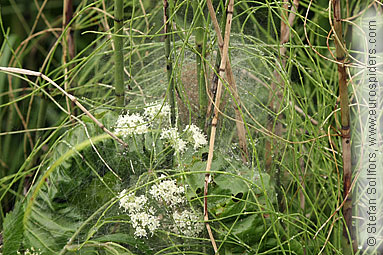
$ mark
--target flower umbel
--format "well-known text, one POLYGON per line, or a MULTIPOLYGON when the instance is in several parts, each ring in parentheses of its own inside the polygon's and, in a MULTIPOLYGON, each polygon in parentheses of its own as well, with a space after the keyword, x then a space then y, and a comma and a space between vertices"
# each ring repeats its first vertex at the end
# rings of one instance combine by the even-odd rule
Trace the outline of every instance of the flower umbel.
POLYGON ((147 195, 136 196, 132 194, 127 194, 127 190, 120 191, 119 198, 120 207, 127 213, 130 218, 132 226, 135 230, 134 235, 139 238, 144 237, 148 237, 148 233, 152 234, 161 227, 165 230, 182 235, 192 237, 196 237, 204 230, 203 218, 201 214, 193 212, 190 208, 185 195, 185 186, 178 186, 175 179, 165 179, 166 175, 161 175, 161 181, 151 186, 147 195), (153 207, 148 205, 151 201, 153 203, 153 207))
POLYGON ((132 194, 126 195, 126 191, 125 189, 119 194, 120 202, 120 208, 122 207, 128 214, 131 220, 132 225, 135 230, 134 236, 139 237, 147 237, 147 233, 149 232, 153 235, 155 231, 160 225, 159 219, 155 215, 155 210, 147 204, 148 198, 143 195, 139 196, 135 196, 132 194))
POLYGON ((172 216, 175 223, 176 223, 174 229, 172 230, 176 233, 191 237, 195 237, 197 236, 203 231, 204 227, 203 223, 201 221, 202 217, 199 215, 193 212, 188 210, 185 210, 181 212, 175 211, 172 216))
POLYGON ((147 236, 147 232, 146 228, 147 228, 149 232, 153 235, 153 234, 160 224, 159 220, 156 216, 145 211, 143 211, 136 213, 132 213, 129 215, 131 219, 132 223, 132 225, 135 229, 135 236, 140 237, 145 237, 147 236))
POLYGON ((163 131, 161 135, 160 139, 166 139, 170 142, 171 146, 175 149, 175 155, 177 152, 182 153, 183 153, 186 148, 187 143, 183 140, 181 139, 179 134, 176 128, 170 128, 170 129, 163 131))
POLYGON ((169 104, 166 103, 162 105, 161 103, 151 103, 146 109, 145 107, 144 115, 148 118, 152 119, 157 116, 157 117, 164 118, 169 118, 170 114, 170 108, 169 104))
POLYGON ((129 115, 129 113, 125 114, 127 115, 120 115, 117 120, 116 125, 115 132, 125 137, 129 136, 133 134, 143 134, 148 132, 148 127, 145 120, 144 119, 140 114, 136 113, 129 115))
POLYGON ((132 194, 126 195, 126 190, 124 189, 120 194, 120 209, 122 206, 125 211, 134 212, 138 212, 144 208, 146 204, 148 199, 143 195, 137 197, 132 194))
MULTIPOLYGON (((186 200, 184 194, 185 190, 183 186, 177 186, 175 180, 163 180, 158 184, 154 184, 151 188, 149 192, 156 200, 160 202, 164 202, 171 207, 174 207, 185 202, 186 202, 186 200)), ((160 176, 164 178, 164 175, 160 176)))
POLYGON ((207 140, 205 135, 202 132, 196 125, 192 124, 187 126, 185 126, 187 127, 183 130, 186 131, 190 134, 191 134, 194 144, 194 148, 195 150, 201 147, 202 146, 207 144, 207 140))

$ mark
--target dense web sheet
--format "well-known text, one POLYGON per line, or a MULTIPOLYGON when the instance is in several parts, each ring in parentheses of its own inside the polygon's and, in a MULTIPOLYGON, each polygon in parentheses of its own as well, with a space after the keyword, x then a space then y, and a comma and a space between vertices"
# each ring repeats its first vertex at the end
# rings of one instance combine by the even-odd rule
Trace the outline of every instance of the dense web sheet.
MULTIPOLYGON (((26 212, 23 219, 27 222, 26 236, 26 245, 54 253, 64 253, 78 250, 82 252, 102 249, 147 254, 164 251, 173 243, 178 243, 174 250, 185 251, 202 251, 208 249, 204 233, 201 190, 203 189, 206 145, 206 138, 196 126, 188 126, 172 135, 166 135, 169 128, 167 105, 158 104, 145 109, 146 117, 141 117, 140 113, 128 114, 119 117, 108 111, 100 111, 99 115, 106 126, 115 128, 131 146, 125 149, 96 129, 92 123, 86 122, 87 131, 93 142, 92 146, 83 126, 78 126, 68 131, 54 149, 51 159, 47 161, 44 178, 37 181, 37 187, 30 196, 30 201, 26 206, 32 210, 26 212), (157 118, 152 123, 136 122, 141 118, 149 118, 156 114, 157 118), (180 140, 182 140, 185 148, 180 149, 180 140), (175 162, 168 160, 175 154, 175 162)), ((261 235, 249 236, 254 225, 267 229, 268 218, 261 212, 271 205, 269 201, 274 201, 273 189, 268 175, 258 173, 233 159, 227 159, 217 151, 213 167, 213 187, 210 193, 209 210, 218 219, 225 219, 215 225, 222 238, 230 240, 227 245, 239 238, 245 242, 242 250, 254 240, 260 240, 261 235), (229 186, 227 174, 231 176, 229 186)), ((264 231, 258 228, 259 234, 264 231)))

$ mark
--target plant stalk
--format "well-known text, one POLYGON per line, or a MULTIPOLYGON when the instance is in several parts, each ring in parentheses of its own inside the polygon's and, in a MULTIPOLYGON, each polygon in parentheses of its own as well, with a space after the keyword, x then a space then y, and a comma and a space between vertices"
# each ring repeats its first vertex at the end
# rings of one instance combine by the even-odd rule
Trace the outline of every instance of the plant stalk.
MULTIPOLYGON (((67 59, 73 59, 75 56, 75 51, 73 34, 70 26, 62 37, 63 58, 63 66, 65 66, 64 71, 64 87, 67 92, 70 87, 68 76, 69 69, 73 67, 66 67, 67 59), (67 57, 69 52, 69 58, 67 57)), ((62 31, 65 31, 65 29, 69 24, 69 23, 73 17, 73 4, 72 0, 63 0, 63 14, 62 31)), ((70 103, 69 99, 67 97, 66 99, 67 111, 70 113, 69 116, 74 112, 74 105, 70 103)), ((37 123, 45 122, 45 119, 40 119, 42 121, 37 123)), ((42 106, 46 106, 44 103, 42 106)), ((45 118, 45 115, 42 117, 45 118)), ((41 126, 36 126, 39 127, 41 126)))
POLYGON ((207 111, 208 99, 206 87, 205 70, 204 60, 205 56, 205 33, 203 28, 204 26, 203 12, 199 5, 199 2, 196 0, 193 3, 193 12, 195 19, 195 24, 196 28, 195 31, 195 44, 196 56, 197 74, 199 93, 199 125, 202 130, 205 125, 207 111))
POLYGON ((115 89, 116 103, 117 107, 121 107, 121 108, 125 106, 125 101, 124 68, 123 42, 123 21, 124 23, 123 16, 123 0, 115 0, 114 13, 114 34, 113 38, 114 46, 115 70, 115 89))
MULTIPOLYGON (((244 120, 243 120, 240 107, 241 107, 241 103, 236 84, 230 62, 228 58, 226 60, 226 74, 227 80, 234 98, 234 107, 236 119, 236 123, 237 133, 241 150, 242 162, 246 163, 248 159, 248 152, 246 140, 246 132, 244 124, 244 120)), ((219 49, 218 55, 217 59, 220 59, 223 54, 224 39, 223 38, 211 1, 207 1, 208 6, 210 15, 212 19, 216 32, 218 41, 219 49)), ((215 94, 214 87, 215 80, 213 80, 213 94, 215 94)), ((217 82, 219 82, 218 77, 217 78, 217 82)))
POLYGON ((170 10, 169 1, 167 0, 163 0, 163 6, 164 14, 163 12, 164 20, 164 25, 165 53, 166 61, 167 77, 169 86, 168 93, 168 98, 171 110, 171 126, 174 127, 176 123, 176 113, 175 96, 174 89, 175 91, 175 86, 173 74, 172 60, 171 53, 171 48, 169 32, 171 30, 169 16, 170 18, 170 10))
MULTIPOLYGON (((217 52, 217 56, 216 56, 214 68, 215 68, 212 79, 209 93, 211 94, 211 100, 208 101, 207 116, 207 118, 210 118, 213 107, 213 103, 215 99, 218 84, 219 76, 218 78, 219 69, 221 61, 221 47, 219 47, 220 51, 217 52)), ((224 27, 226 22, 226 9, 222 7, 222 17, 220 22, 221 23, 214 26, 217 34, 217 29, 218 31, 219 29, 221 37, 217 35, 217 38, 221 38, 222 39, 224 35, 223 33, 220 28, 221 27, 225 28, 224 27)), ((215 15, 214 9, 210 1, 208 1, 207 4, 209 11, 213 24, 218 23, 217 19, 215 15)), ((204 129, 206 133, 207 131, 209 122, 205 122, 205 127, 204 129)))
POLYGON ((343 42, 343 36, 341 18, 341 11, 340 0, 332 0, 334 25, 333 30, 335 34, 335 43, 338 72, 339 94, 340 98, 341 122, 342 147, 343 167, 343 197, 345 201, 343 208, 343 215, 345 222, 343 229, 343 249, 346 254, 351 254, 350 252, 351 248, 355 254, 357 250, 357 244, 352 226, 352 197, 351 186, 352 180, 351 157, 351 147, 349 101, 347 83, 347 75, 345 63, 346 54, 345 54, 343 42))
MULTIPOLYGON (((218 119, 220 111, 219 110, 222 91, 223 84, 222 83, 222 79, 218 80, 217 92, 215 100, 214 109, 214 115, 211 126, 211 132, 209 142, 209 150, 207 162, 206 167, 205 182, 204 189, 204 218, 206 227, 213 247, 216 255, 218 253, 218 249, 213 235, 210 227, 207 206, 208 185, 210 177, 210 173, 213 157, 215 140, 215 136, 217 127, 218 119)), ((223 77, 226 71, 226 66, 228 62, 228 52, 230 36, 232 20, 234 5, 234 0, 230 0, 227 11, 227 19, 225 29, 225 36, 223 41, 222 54, 221 62, 219 70, 219 77, 223 77)), ((207 2, 209 8, 209 12, 211 12, 212 7, 211 1, 209 0, 207 2)), ((216 37, 221 36, 219 32, 216 37)), ((216 11, 212 10, 214 13, 214 17, 216 11)))

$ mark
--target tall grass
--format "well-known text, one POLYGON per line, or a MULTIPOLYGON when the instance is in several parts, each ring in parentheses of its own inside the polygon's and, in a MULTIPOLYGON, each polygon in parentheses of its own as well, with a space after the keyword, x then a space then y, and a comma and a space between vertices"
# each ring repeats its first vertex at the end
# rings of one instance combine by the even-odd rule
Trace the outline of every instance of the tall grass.
POLYGON ((194 173, 206 175, 191 182, 201 188, 205 184, 213 194, 206 191, 205 204, 198 200, 198 191, 189 203, 205 209, 210 231, 196 238, 188 239, 189 245, 180 243, 181 237, 168 233, 155 254, 194 251, 199 254, 236 254, 240 252, 251 254, 344 254, 344 240, 351 240, 353 236, 344 236, 343 223, 350 228, 352 204, 347 200, 342 209, 344 197, 348 192, 352 178, 348 134, 351 120, 348 111, 350 101, 347 86, 346 56, 350 31, 348 23, 339 21, 370 8, 380 10, 380 6, 370 1, 349 1, 340 8, 336 4, 329 9, 326 1, 251 1, 234 1, 232 13, 222 1, 212 1, 216 19, 208 9, 208 2, 183 0, 73 1, 72 19, 62 18, 68 6, 59 1, 18 1, 8 0, 1 5, 0 66, 22 68, 22 73, 0 68, 0 219, 9 248, 10 220, 23 216, 24 220, 20 228, 22 242, 12 246, 22 251, 34 244, 40 244, 46 254, 53 254, 59 245, 61 254, 101 251, 113 254, 153 253, 146 243, 128 238, 132 234, 125 228, 128 221, 115 214, 117 188, 129 187, 135 191, 147 189, 165 171, 178 180, 189 180, 194 173), (152 102, 170 103, 172 127, 183 127, 193 123, 206 130, 211 143, 210 153, 205 147, 200 153, 181 156, 156 145, 161 141, 158 129, 143 140, 131 140, 126 147, 104 135, 104 130, 114 130, 117 117, 113 110, 123 108, 131 113, 143 112, 152 102), (230 182, 223 181, 231 190, 239 180, 252 187, 265 172, 272 173, 270 185, 278 190, 275 196, 265 176, 257 201, 250 200, 251 193, 238 197, 218 193, 214 178, 225 175, 230 182), (215 211, 227 209, 224 205, 214 205, 220 196, 231 202, 240 201, 259 208, 249 213, 245 206, 223 220, 215 211), (259 215, 251 233, 257 237, 254 242, 238 230, 251 215, 259 215), (37 239, 55 231, 59 233, 67 231, 73 238, 55 243, 49 238, 37 239), (84 215, 76 215, 72 206, 79 201, 75 193, 92 206, 81 209, 84 215), (221 32, 230 30, 230 43, 225 48, 219 37, 218 26, 221 32), (40 215, 44 220, 40 228, 34 228, 34 220, 40 215), (69 50, 68 36, 73 36, 73 49, 69 50), (232 15, 229 20, 231 29, 227 28, 227 15, 232 15), (340 111, 336 106, 340 93, 340 111), (64 196, 53 200, 60 192, 64 196), (246 176, 248 168, 252 177, 246 176))

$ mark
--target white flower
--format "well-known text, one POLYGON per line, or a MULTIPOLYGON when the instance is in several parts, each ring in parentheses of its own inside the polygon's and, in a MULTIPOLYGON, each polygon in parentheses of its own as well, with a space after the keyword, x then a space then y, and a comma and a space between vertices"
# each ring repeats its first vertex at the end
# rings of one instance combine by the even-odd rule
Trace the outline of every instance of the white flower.
POLYGON ((144 115, 148 118, 152 119, 155 117, 165 118, 169 118, 170 114, 170 108, 169 104, 166 103, 164 104, 156 102, 157 103, 153 103, 149 104, 149 107, 145 108, 144 115))
POLYGON ((40 248, 37 252, 34 247, 31 247, 31 249, 27 249, 23 252, 25 253, 22 253, 18 251, 17 252, 18 255, 20 254, 21 255, 21 254, 28 255, 39 255, 43 253, 40 250, 40 248))
POLYGON ((145 229, 141 227, 139 227, 139 226, 135 228, 135 233, 133 234, 137 237, 146 237, 147 235, 147 233, 145 229))
POLYGON ((135 228, 135 236, 140 237, 145 237, 147 236, 147 232, 146 228, 152 234, 152 236, 155 231, 160 225, 159 219, 156 216, 149 213, 145 211, 140 211, 142 212, 138 212, 129 214, 129 215, 131 219, 133 228, 135 228))
MULTIPOLYGON (((158 185, 154 184, 149 191, 149 192, 153 197, 155 199, 160 202, 164 202, 171 207, 174 207, 180 204, 182 204, 186 202, 185 195, 184 197, 185 190, 183 186, 177 186, 175 180, 162 180, 158 185)), ((163 177, 165 176, 160 176, 163 177)))
POLYGON ((187 143, 179 137, 179 134, 176 128, 170 128, 170 129, 163 131, 161 135, 160 139, 168 139, 171 145, 175 150, 175 154, 176 153, 178 152, 183 153, 186 148, 187 143))
POLYGON ((194 148, 195 150, 202 146, 207 144, 207 140, 205 135, 202 132, 196 125, 192 124, 185 127, 184 131, 188 131, 189 135, 191 133, 193 141, 194 141, 194 148))
POLYGON ((133 134, 143 134, 148 132, 148 127, 145 120, 144 119, 141 115, 137 113, 129 115, 129 113, 125 114, 127 115, 120 115, 117 120, 116 125, 115 132, 125 137, 129 136, 133 134))
POLYGON ((128 191, 125 189, 121 191, 118 197, 120 206, 128 215, 130 219, 130 222, 134 230, 134 234, 136 238, 148 237, 149 234, 153 235, 157 229, 161 227, 160 221, 164 218, 167 218, 162 228, 185 236, 196 237, 203 231, 203 224, 201 215, 188 210, 181 211, 181 208, 187 207, 187 200, 185 196, 185 186, 178 186, 175 179, 169 179, 164 175, 160 176, 161 181, 151 186, 148 193, 145 195, 136 196, 133 194, 128 194, 128 191), (175 224, 168 225, 166 222, 174 222, 175 224), (154 208, 154 207, 159 210, 160 214, 154 208), (154 206, 149 206, 151 202, 154 206))
POLYGON ((149 232, 153 235, 155 231, 160 225, 159 219, 155 215, 155 209, 147 205, 148 198, 143 195, 139 196, 135 196, 132 194, 126 195, 126 189, 120 192, 119 197, 120 208, 122 207, 128 214, 130 218, 132 226, 135 230, 135 237, 146 237, 148 232, 149 232))
POLYGON ((175 223, 175 226, 173 227, 173 231, 179 234, 182 234, 186 236, 192 237, 196 237, 203 231, 204 225, 200 219, 202 218, 201 215, 197 215, 197 214, 193 212, 188 210, 185 210, 180 213, 176 211, 174 212, 172 216, 175 223))
POLYGON ((119 204, 120 202, 120 209, 121 207, 126 211, 133 212, 137 212, 142 210, 145 206, 147 202, 147 198, 143 195, 137 197, 132 194, 126 195, 126 190, 124 189, 120 194, 120 199, 119 204))

